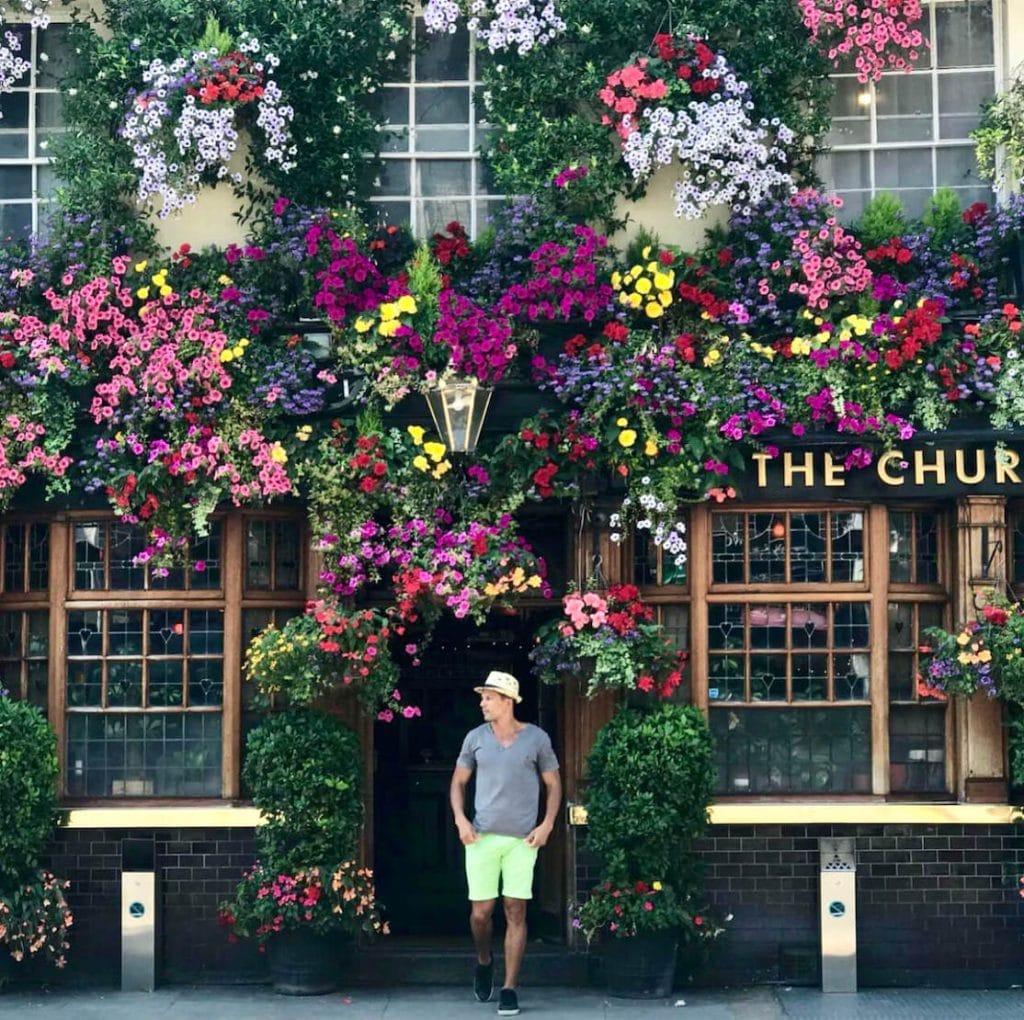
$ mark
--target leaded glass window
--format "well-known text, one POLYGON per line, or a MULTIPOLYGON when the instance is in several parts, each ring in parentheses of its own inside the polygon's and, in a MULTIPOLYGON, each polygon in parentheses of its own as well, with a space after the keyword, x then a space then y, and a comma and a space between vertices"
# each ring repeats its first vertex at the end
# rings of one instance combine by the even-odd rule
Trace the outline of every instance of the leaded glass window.
POLYGON ((246 557, 245 590, 294 591, 299 590, 301 579, 302 525, 296 520, 255 518, 247 520, 246 531, 246 557))
POLYGON ((0 610, 0 686, 10 697, 36 705, 46 715, 48 708, 49 611, 44 610, 31 611, 17 610, 0 610))

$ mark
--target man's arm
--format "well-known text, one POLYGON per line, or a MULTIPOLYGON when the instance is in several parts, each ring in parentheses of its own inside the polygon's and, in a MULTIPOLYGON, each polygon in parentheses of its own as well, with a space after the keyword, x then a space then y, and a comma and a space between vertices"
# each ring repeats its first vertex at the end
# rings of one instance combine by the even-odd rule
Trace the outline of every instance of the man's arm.
POLYGON ((473 771, 469 768, 457 766, 454 770, 450 786, 450 802, 456 826, 462 843, 467 844, 474 842, 480 837, 468 819, 465 813, 465 792, 473 771))
POLYGON ((549 839, 555 823, 561 803, 562 792, 559 769, 541 772, 540 776, 545 788, 545 814, 542 822, 525 837, 525 842, 530 846, 538 848, 543 847, 549 839))

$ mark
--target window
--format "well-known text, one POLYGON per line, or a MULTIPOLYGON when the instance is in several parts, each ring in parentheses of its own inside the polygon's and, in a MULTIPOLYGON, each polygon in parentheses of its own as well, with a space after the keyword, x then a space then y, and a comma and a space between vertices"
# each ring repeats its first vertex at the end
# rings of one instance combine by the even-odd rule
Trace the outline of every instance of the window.
POLYGON ((27 522, 9 521, 0 526, 0 669, 0 686, 12 698, 30 702, 48 714, 49 614, 46 600, 49 581, 49 525, 39 521, 27 522))
POLYGON ((43 226, 48 202, 55 188, 55 181, 48 154, 50 142, 62 129, 63 121, 58 81, 65 72, 70 51, 67 25, 51 23, 46 29, 35 29, 26 24, 8 24, 3 27, 16 38, 17 54, 29 65, 27 71, 13 83, 10 91, 0 97, 0 238, 19 237, 29 230, 36 232, 43 226))
POLYGON ((297 515, 265 512, 259 515, 230 514, 213 520, 209 535, 196 540, 190 552, 199 569, 172 569, 166 576, 133 558, 146 546, 143 530, 113 519, 81 518, 70 525, 53 525, 70 558, 65 582, 47 586, 48 525, 11 523, 4 526, 2 577, 15 594, 0 594, 0 676, 29 697, 38 688, 45 703, 49 611, 59 618, 60 646, 67 648, 59 693, 64 707, 56 724, 65 749, 64 791, 72 798, 238 796, 240 739, 259 717, 250 692, 241 685, 241 666, 249 641, 263 626, 302 611, 305 601, 305 528, 297 515), (38 595, 29 586, 42 585, 38 595))
POLYGON ((994 0, 932 0, 926 4, 922 28, 932 44, 909 75, 899 71, 884 74, 878 84, 860 84, 851 66, 832 75, 837 87, 832 106, 832 127, 826 139, 832 150, 821 163, 822 176, 845 201, 844 218, 854 219, 860 215, 867 200, 881 190, 896 193, 911 216, 921 215, 926 199, 941 185, 956 189, 964 207, 977 200, 991 201, 991 189, 979 179, 970 134, 979 122, 981 103, 995 93, 996 80, 1000 78, 994 0))
POLYGON ((946 556, 942 518, 935 511, 867 508, 711 512, 711 544, 703 645, 710 727, 716 738, 719 794, 898 793, 947 791, 947 714, 942 704, 919 701, 916 682, 923 629, 943 622, 948 595, 941 583, 946 556), (888 789, 877 790, 875 760, 889 743, 888 789), (875 730, 881 705, 888 725, 888 741, 875 730), (888 591, 887 619, 871 585, 888 591))
POLYGON ((440 35, 426 33, 422 19, 416 19, 416 43, 413 52, 393 64, 406 72, 402 79, 386 84, 379 95, 380 110, 390 127, 383 149, 384 165, 373 200, 384 222, 408 225, 416 236, 429 236, 458 219, 474 237, 486 226, 489 211, 500 204, 488 171, 477 152, 485 130, 477 68, 486 55, 476 48, 462 20, 457 33, 440 35))

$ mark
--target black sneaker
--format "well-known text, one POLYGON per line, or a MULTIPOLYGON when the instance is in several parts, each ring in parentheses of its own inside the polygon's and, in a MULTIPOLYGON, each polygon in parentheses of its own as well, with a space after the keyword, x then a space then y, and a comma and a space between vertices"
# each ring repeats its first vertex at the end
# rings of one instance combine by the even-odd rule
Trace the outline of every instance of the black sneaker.
POLYGON ((491 962, 485 965, 477 963, 474 980, 474 993, 479 1002, 490 1002, 493 990, 493 977, 494 963, 493 956, 491 962))
POLYGON ((517 1016, 520 1012, 516 990, 508 988, 502 988, 500 991, 499 1003, 497 1012, 499 1016, 517 1016))

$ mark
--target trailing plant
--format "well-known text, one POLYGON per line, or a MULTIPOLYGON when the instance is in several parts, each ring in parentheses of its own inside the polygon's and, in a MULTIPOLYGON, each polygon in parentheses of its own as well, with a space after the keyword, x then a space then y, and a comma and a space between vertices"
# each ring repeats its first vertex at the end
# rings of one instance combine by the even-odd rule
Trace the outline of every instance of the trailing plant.
POLYGON ((276 146, 248 150, 246 178, 239 184, 251 212, 266 210, 283 191, 306 206, 341 205, 365 199, 377 172, 383 118, 371 98, 387 76, 411 28, 409 0, 355 0, 340 5, 332 0, 307 0, 303 4, 268 5, 258 0, 159 0, 145 4, 127 0, 107 0, 98 11, 76 15, 70 37, 76 60, 62 83, 68 129, 55 146, 57 176, 64 182, 58 197, 65 212, 99 215, 106 222, 129 226, 136 217, 131 199, 137 185, 132 152, 118 132, 133 98, 144 88, 143 67, 156 59, 168 63, 199 48, 209 17, 216 18, 223 31, 236 38, 246 33, 279 59, 272 78, 294 114, 289 127, 296 151, 279 158, 276 146))
POLYGON ((73 923, 73 916, 64 893, 71 886, 69 881, 59 879, 45 869, 25 876, 17 883, 6 886, 0 885, 0 953, 6 952, 17 963, 41 960, 60 969, 66 965, 66 952, 70 947, 70 929, 73 923))
MULTIPOLYGON (((484 68, 484 98, 488 119, 499 128, 487 146, 486 156, 504 193, 537 195, 554 210, 576 207, 576 188, 584 187, 589 221, 615 221, 617 199, 643 193, 643 182, 635 181, 625 163, 615 157, 618 139, 599 123, 601 111, 596 99, 610 73, 626 64, 632 54, 645 48, 658 32, 673 30, 666 22, 664 5, 652 5, 644 0, 623 0, 613 5, 604 0, 564 0, 558 10, 567 30, 547 45, 516 58, 490 61, 484 68), (585 168, 586 178, 558 188, 554 183, 563 170, 585 168)), ((740 79, 749 85, 755 107, 749 114, 756 124, 763 119, 788 125, 797 140, 790 154, 792 172, 805 181, 814 181, 815 143, 808 141, 822 136, 828 124, 828 62, 808 44, 793 0, 765 0, 753 5, 743 0, 721 0, 713 5, 696 0, 678 0, 671 5, 678 36, 690 31, 712 40, 726 54, 740 79)))
POLYGON ((995 188, 1016 187, 1024 178, 1024 77, 1017 71, 1008 89, 983 105, 981 121, 971 135, 974 141, 979 174, 985 179, 992 181, 995 188))

